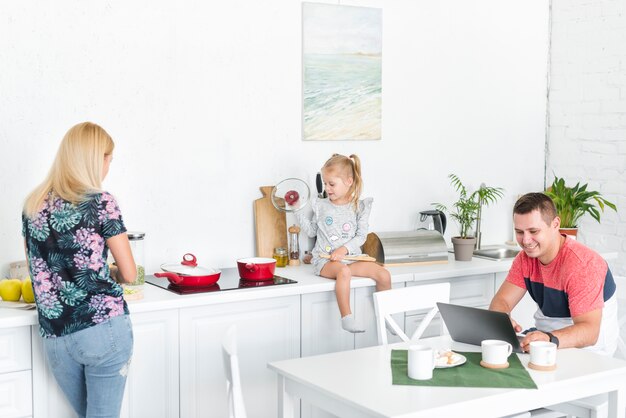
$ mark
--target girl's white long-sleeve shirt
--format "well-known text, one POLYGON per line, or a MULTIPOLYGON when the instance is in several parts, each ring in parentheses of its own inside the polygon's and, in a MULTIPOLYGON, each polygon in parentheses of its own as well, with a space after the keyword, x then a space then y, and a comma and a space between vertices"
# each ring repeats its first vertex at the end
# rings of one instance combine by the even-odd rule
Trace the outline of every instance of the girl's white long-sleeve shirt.
POLYGON ((356 211, 353 204, 335 205, 328 198, 322 199, 313 198, 312 203, 313 214, 310 219, 300 212, 296 214, 302 230, 310 237, 317 237, 316 243, 312 252, 313 258, 312 262, 315 266, 316 274, 320 272, 323 266, 328 260, 320 258, 320 253, 331 254, 335 249, 345 246, 348 250, 348 255, 354 255, 362 253, 360 248, 365 242, 369 229, 369 217, 373 201, 372 197, 358 201, 356 211))

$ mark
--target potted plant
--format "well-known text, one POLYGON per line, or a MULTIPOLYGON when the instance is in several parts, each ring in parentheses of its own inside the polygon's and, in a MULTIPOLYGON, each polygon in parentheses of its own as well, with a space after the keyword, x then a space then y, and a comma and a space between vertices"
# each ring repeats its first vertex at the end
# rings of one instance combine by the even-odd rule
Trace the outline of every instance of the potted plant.
POLYGON ((473 223, 479 218, 482 206, 486 206, 495 202, 503 196, 503 189, 498 187, 490 187, 483 185, 477 190, 469 194, 466 188, 456 174, 449 174, 452 187, 459 193, 459 197, 450 210, 443 205, 439 203, 434 204, 437 209, 446 212, 458 223, 460 236, 452 237, 452 241, 454 249, 455 260, 462 261, 470 261, 472 257, 477 237, 471 235, 473 223))
POLYGON ((564 178, 559 178, 555 175, 552 185, 548 188, 545 192, 554 202, 559 217, 561 221, 561 232, 576 238, 578 227, 578 222, 581 217, 586 214, 590 214, 596 221, 600 222, 600 216, 606 206, 616 211, 616 205, 606 200, 598 191, 587 191, 588 184, 581 185, 578 183, 573 187, 566 186, 564 178))

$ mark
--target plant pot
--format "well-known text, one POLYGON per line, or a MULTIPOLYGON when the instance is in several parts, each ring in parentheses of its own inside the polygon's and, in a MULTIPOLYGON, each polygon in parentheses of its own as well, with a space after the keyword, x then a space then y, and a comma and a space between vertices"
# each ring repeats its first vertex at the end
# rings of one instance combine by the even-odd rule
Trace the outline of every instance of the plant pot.
POLYGON ((560 228, 559 231, 562 235, 563 234, 567 235, 573 239, 577 239, 577 234, 578 228, 560 228))
POLYGON ((456 237, 452 237, 452 241, 454 250, 455 260, 458 261, 471 261, 472 259, 474 248, 476 241, 476 237, 466 238, 456 237))

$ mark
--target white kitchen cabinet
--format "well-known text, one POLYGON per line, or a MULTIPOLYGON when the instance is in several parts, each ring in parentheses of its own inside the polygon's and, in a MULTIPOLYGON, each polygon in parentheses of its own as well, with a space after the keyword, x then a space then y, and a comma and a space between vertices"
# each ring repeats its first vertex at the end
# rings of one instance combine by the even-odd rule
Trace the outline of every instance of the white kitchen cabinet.
POLYGON ((0 374, 0 417, 7 418, 23 418, 32 416, 32 389, 31 370, 0 374))
MULTIPOLYGON (((354 349, 355 344, 354 335, 343 330, 341 326, 341 317, 336 299, 335 290, 331 291, 307 294, 302 295, 302 353, 302 357, 354 349)), ((351 308, 354 312, 355 293, 354 288, 351 292, 351 308)))
POLYGON ((277 417, 277 375, 266 367, 269 362, 300 357, 300 296, 291 296, 180 309, 180 416, 185 418, 210 417, 222 418, 228 416, 225 372, 223 364, 222 341, 227 330, 232 325, 236 325, 238 352, 243 394, 248 417, 253 418, 277 417))
POLYGON ((124 402, 122 406, 122 418, 179 418, 179 310, 165 310, 161 311, 131 314, 134 338, 134 349, 127 381, 124 402))
POLYGON ((0 329, 0 417, 15 418, 28 417, 32 415, 32 386, 30 350, 31 346, 30 326, 0 329))
MULTIPOLYGON (((178 310, 166 310, 131 315, 134 338, 134 346, 121 414, 121 418, 151 418, 155 417, 174 418, 179 417, 178 392, 179 383, 178 364, 178 310)), ((33 325, 33 378, 34 418, 77 417, 58 385, 47 364, 38 327, 33 325)))

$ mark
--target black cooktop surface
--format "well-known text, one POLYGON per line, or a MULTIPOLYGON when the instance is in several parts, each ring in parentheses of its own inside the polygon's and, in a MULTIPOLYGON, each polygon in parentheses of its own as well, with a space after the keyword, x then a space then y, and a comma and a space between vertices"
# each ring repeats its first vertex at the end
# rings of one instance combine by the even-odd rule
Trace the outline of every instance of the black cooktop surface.
POLYGON ((177 286, 169 282, 167 278, 160 278, 150 275, 146 275, 145 281, 150 284, 181 295, 188 294, 215 292, 242 289, 263 287, 297 283, 297 281, 274 275, 273 279, 262 281, 253 281, 241 279, 237 269, 224 269, 221 273, 220 277, 217 283, 208 287, 201 287, 177 286))

